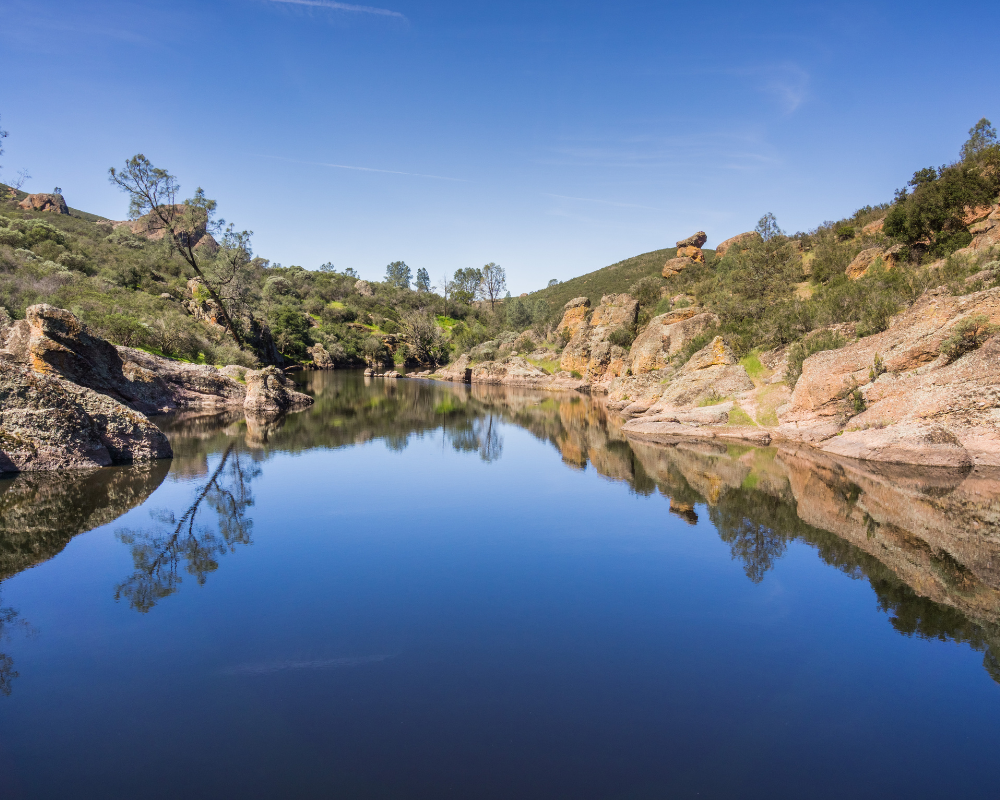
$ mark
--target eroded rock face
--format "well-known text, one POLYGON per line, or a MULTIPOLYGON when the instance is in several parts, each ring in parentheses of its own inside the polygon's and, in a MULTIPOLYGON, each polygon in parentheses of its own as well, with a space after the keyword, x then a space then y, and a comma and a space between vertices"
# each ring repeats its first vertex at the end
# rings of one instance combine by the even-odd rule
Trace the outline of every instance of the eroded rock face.
POLYGON ((167 437, 143 415, 106 396, 53 375, 40 374, 23 365, 0 358, 0 472, 44 470, 107 466, 117 463, 135 463, 170 457, 172 453, 167 437))
POLYGON ((313 404, 312 398, 291 388, 284 374, 273 365, 260 370, 248 370, 245 374, 247 390, 243 408, 249 413, 259 415, 276 414, 313 404))
POLYGON ((703 251, 699 247, 691 246, 677 247, 677 258, 686 258, 697 263, 704 263, 705 259, 703 251))
POLYGON ((1000 246, 1000 204, 997 204, 984 219, 970 226, 969 230, 973 235, 973 240, 968 247, 959 252, 968 251, 975 252, 987 250, 994 247, 1000 246))
POLYGON ((737 235, 728 239, 717 245, 715 251, 718 258, 723 258, 731 247, 735 245, 745 245, 761 237, 756 231, 749 231, 737 235))
POLYGON ((567 331, 570 337, 576 334, 580 327, 587 323, 587 316, 591 307, 591 302, 589 298, 585 297, 580 297, 570 300, 564 307, 564 313, 562 319, 557 327, 558 332, 567 331))
POLYGON ((143 413, 156 413, 179 408, 206 408, 242 404, 245 388, 212 366, 185 364, 129 348, 119 348, 96 336, 92 336, 72 313, 49 305, 41 304, 27 308, 25 319, 13 324, 3 340, 3 351, 13 360, 40 374, 58 375, 75 384, 92 389, 143 413))
POLYGON ((560 369, 568 373, 577 372, 596 390, 605 391, 613 378, 624 374, 627 368, 626 361, 628 353, 624 348, 611 344, 609 340, 611 333, 620 328, 634 327, 638 313, 638 302, 628 294, 613 294, 602 297, 601 303, 595 310, 586 324, 581 324, 563 352, 560 362, 560 369))
POLYGON ((354 286, 354 290, 361 296, 368 297, 374 297, 374 290, 368 282, 363 280, 357 280, 354 286))
POLYGON ((18 207, 24 210, 32 211, 49 212, 64 215, 68 215, 69 211, 62 194, 48 193, 39 193, 37 194, 30 194, 19 203, 18 207))
POLYGON ((685 269, 696 263, 693 259, 681 256, 670 259, 664 263, 661 273, 662 277, 667 278, 675 276, 679 274, 685 269))
POLYGON ((725 398, 754 389, 754 385, 743 367, 739 365, 732 351, 720 337, 716 337, 711 343, 693 355, 688 362, 667 385, 658 403, 650 409, 650 413, 656 413, 661 409, 686 407, 695 405, 699 402, 714 397, 725 398))
POLYGON ((680 351, 693 339, 706 329, 718 324, 718 316, 696 307, 691 307, 670 312, 654 317, 642 331, 632 344, 629 355, 629 367, 634 375, 667 368, 670 364, 670 357, 680 351))

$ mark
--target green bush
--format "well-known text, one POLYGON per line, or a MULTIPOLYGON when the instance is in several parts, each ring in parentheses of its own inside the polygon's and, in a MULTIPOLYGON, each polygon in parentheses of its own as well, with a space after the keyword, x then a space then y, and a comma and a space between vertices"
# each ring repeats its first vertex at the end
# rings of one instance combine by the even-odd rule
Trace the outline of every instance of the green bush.
POLYGON ((652 276, 648 276, 641 279, 635 283, 629 288, 628 293, 638 301, 640 306, 644 308, 656 305, 659 301, 663 284, 663 280, 652 276))
POLYGON ((614 345, 627 349, 630 347, 636 337, 636 331, 630 326, 623 326, 612 331, 608 338, 609 342, 614 345))
POLYGON ((946 358, 951 363, 967 353, 976 350, 997 332, 997 327, 991 324, 987 316, 981 314, 965 318, 954 325, 949 336, 942 342, 940 351, 946 358))

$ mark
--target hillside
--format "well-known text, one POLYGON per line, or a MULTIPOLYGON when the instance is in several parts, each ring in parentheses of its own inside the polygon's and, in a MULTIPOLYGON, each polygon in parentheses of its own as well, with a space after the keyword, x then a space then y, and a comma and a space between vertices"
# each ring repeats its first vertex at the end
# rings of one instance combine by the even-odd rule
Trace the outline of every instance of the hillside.
MULTIPOLYGON (((638 255, 535 292, 529 293, 528 297, 533 301, 544 300, 550 308, 560 312, 563 307, 569 300, 580 297, 588 297, 595 308, 603 295, 626 292, 640 279, 648 277, 660 278, 663 266, 666 261, 676 256, 676 248, 667 248, 638 255)), ((714 254, 713 250, 705 250, 705 254, 714 254)))

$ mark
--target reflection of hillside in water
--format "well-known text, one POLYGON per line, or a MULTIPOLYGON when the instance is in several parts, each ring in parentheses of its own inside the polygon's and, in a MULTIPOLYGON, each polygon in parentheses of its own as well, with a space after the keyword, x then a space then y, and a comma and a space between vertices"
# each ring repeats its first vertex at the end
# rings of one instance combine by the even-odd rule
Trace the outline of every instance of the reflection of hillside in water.
MULTIPOLYGON (((502 387, 411 381, 365 380, 357 373, 310 373, 299 378, 317 399, 309 410, 279 418, 245 420, 240 414, 179 415, 161 421, 175 450, 170 476, 194 480, 190 508, 158 511, 149 527, 119 533, 132 550, 136 571, 117 588, 133 607, 145 611, 176 589, 181 568, 203 582, 221 554, 251 540, 252 482, 271 453, 358 445, 377 440, 401 451, 416 437, 435 435, 453 448, 491 462, 503 456, 502 423, 518 426, 554 446, 572 469, 591 469, 646 496, 658 491, 669 500, 669 511, 694 524, 704 503, 708 517, 752 581, 760 582, 795 539, 812 545, 826 563, 873 586, 880 606, 900 633, 961 641, 985 652, 985 666, 1000 683, 1000 573, 1000 472, 871 467, 811 452, 683 442, 668 446, 626 440, 617 417, 606 413, 600 402, 575 394, 558 395, 502 387)), ((26 475, 0 482, 0 579, 56 554, 76 533, 106 523, 146 498, 163 479, 167 462, 148 467, 108 469, 86 474, 26 475)))

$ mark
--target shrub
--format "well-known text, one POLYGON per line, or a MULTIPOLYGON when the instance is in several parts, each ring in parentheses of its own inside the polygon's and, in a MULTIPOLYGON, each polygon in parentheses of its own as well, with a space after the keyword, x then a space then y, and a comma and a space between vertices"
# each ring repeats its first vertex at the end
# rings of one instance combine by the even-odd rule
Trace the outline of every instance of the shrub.
POLYGON ((873 382, 882 374, 886 373, 886 368, 884 364, 884 361, 878 353, 875 353, 873 364, 869 372, 869 382, 873 382))
POLYGON ((984 343, 997 331, 997 327, 989 323, 989 318, 985 315, 975 315, 966 318, 956 323, 948 337, 942 342, 940 350, 949 363, 978 348, 984 343))
POLYGON ((849 397, 850 403, 854 413, 856 415, 863 413, 867 408, 866 402, 860 388, 854 388, 849 397))
POLYGON ((822 351, 839 349, 845 345, 846 341, 842 335, 837 332, 827 330, 819 332, 801 342, 797 342, 790 347, 788 357, 788 366, 786 372, 786 382, 793 389, 802 372, 804 360, 810 356, 822 351))
POLYGON ((609 342, 614 345, 627 349, 630 347, 636 337, 636 331, 631 327, 622 326, 612 331, 609 337, 609 342))
POLYGON ((648 276, 639 280, 630 287, 628 293, 636 299, 639 303, 640 307, 646 307, 655 305, 660 300, 662 281, 652 276, 648 276))

